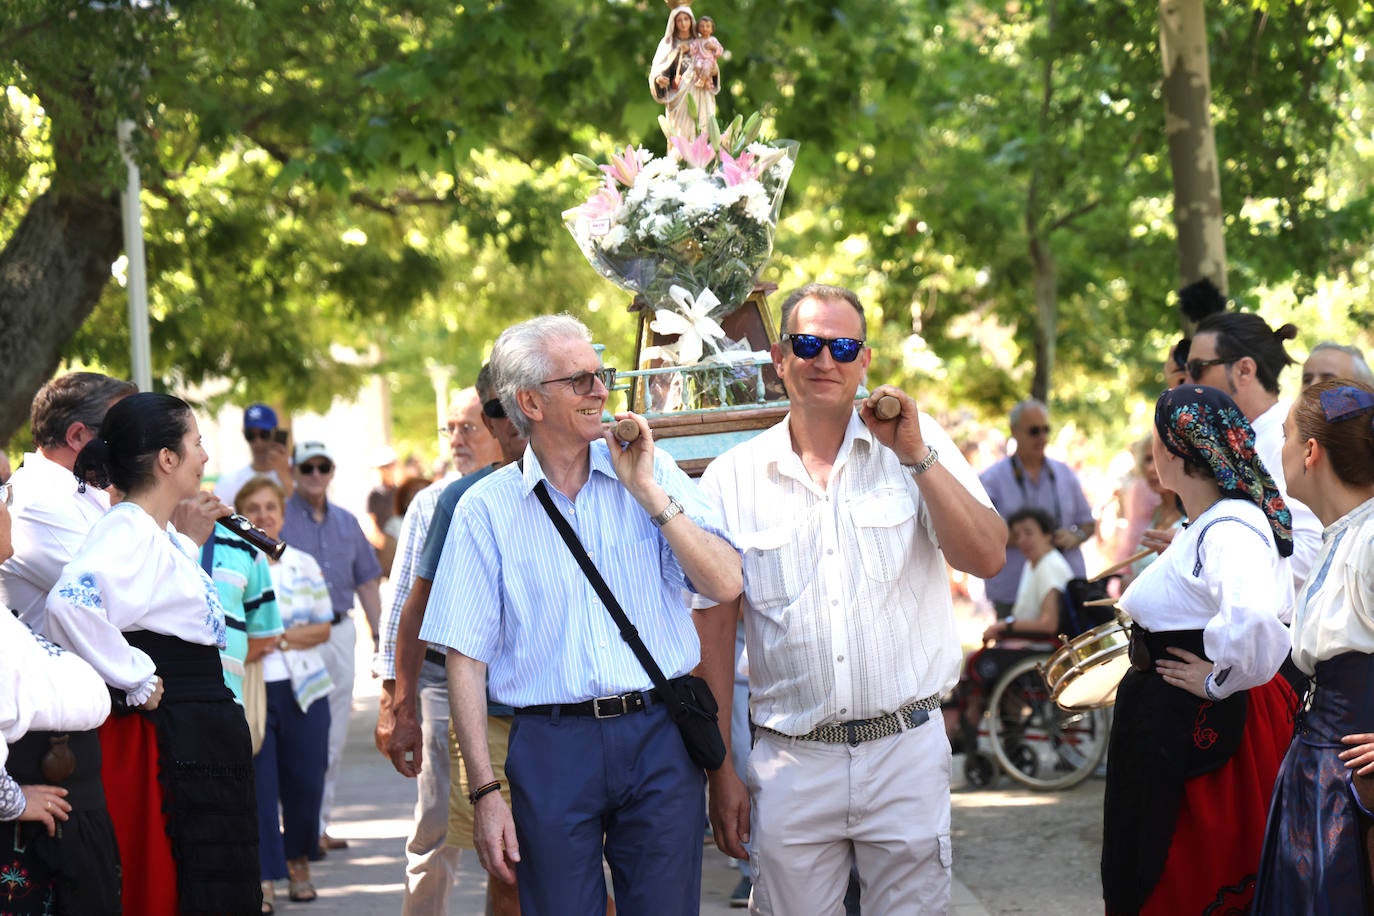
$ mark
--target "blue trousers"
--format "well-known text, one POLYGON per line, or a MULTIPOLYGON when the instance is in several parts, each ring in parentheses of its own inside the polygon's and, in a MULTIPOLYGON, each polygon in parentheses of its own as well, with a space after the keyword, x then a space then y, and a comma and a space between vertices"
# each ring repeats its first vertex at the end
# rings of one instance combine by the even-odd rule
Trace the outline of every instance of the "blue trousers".
POLYGON ((661 705, 655 703, 646 710, 612 719, 516 714, 512 728, 505 770, 512 794, 514 819, 522 858, 518 866, 519 895, 523 916, 598 916, 605 912, 605 890, 601 862, 603 854, 611 869, 617 912, 623 916, 698 916, 703 850, 704 773, 691 763, 678 730, 661 705))
POLYGON ((258 810, 260 867, 262 880, 279 880, 287 877, 286 860, 306 857, 318 844, 319 817, 327 762, 330 709, 326 698, 317 699, 304 713, 299 709, 289 681, 273 681, 266 684, 267 707, 265 737, 254 763, 258 810))

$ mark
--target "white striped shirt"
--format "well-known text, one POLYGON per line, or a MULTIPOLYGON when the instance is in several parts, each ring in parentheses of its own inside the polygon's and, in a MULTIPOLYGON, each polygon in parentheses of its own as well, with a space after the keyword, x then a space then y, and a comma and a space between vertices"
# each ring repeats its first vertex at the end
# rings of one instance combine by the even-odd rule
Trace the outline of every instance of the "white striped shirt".
MULTIPOLYGON (((445 645, 489 665, 489 692, 493 700, 516 707, 572 702, 652 687, 652 682, 618 632, 617 627, 532 490, 545 476, 532 449, 527 449, 522 464, 510 464, 473 486, 456 506, 420 634, 425 641, 445 645)), ((691 587, 664 537, 615 474, 605 441, 590 443, 590 476, 573 501, 548 485, 554 503, 568 521, 666 677, 689 673, 699 662, 700 645, 682 589, 691 587)), ((682 503, 686 515, 707 531, 726 537, 717 512, 667 454, 655 451, 654 480, 682 503)))
MULTIPOLYGON (((947 691, 957 680, 962 655, 954 624, 947 570, 930 517, 912 473, 903 469, 895 453, 877 442, 854 413, 851 418, 824 491, 816 485, 791 445, 789 417, 710 463, 701 481, 703 492, 714 500, 743 556, 745 622, 753 722, 784 734, 801 735, 822 724, 869 718, 894 712, 905 704, 947 691)), ((992 505, 977 477, 948 436, 930 416, 920 414, 921 434, 956 480, 987 507, 992 505)), ((698 597, 697 607, 711 603, 698 597)))

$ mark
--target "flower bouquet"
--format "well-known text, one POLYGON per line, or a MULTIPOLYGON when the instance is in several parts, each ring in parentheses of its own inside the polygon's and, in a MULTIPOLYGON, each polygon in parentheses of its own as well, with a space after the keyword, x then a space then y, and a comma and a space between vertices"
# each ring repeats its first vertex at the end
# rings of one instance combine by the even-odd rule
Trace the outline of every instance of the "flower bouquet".
MULTIPOLYGON (((758 142, 760 118, 756 113, 746 124, 739 117, 722 133, 712 122, 709 132, 692 138, 671 137, 672 154, 660 157, 631 145, 612 156, 610 164, 599 165, 583 155, 577 161, 604 174, 603 181, 584 204, 563 213, 565 224, 593 269, 622 288, 640 294, 655 317, 649 328, 677 341, 642 354, 680 367, 709 362, 734 372, 756 355, 737 342, 729 341, 718 322, 745 302, 770 256, 780 208, 796 155, 795 141, 758 142)), ((724 391, 719 380, 710 386, 724 391)))

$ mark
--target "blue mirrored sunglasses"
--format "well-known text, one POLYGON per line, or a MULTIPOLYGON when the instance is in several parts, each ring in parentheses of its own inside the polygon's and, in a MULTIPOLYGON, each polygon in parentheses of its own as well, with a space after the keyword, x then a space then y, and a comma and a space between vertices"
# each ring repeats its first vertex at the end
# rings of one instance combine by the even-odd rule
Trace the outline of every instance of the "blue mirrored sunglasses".
POLYGON ((826 338, 808 334, 782 334, 781 339, 789 342, 795 355, 803 359, 815 359, 823 348, 828 346, 832 357, 838 363, 848 363, 854 361, 862 350, 865 342, 859 339, 849 338, 826 338))

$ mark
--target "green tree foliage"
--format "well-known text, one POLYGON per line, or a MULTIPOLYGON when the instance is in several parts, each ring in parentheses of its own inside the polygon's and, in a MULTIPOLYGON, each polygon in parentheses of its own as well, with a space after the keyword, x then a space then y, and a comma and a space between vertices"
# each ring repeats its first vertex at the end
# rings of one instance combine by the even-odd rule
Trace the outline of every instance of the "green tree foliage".
MULTIPOLYGON (((613 363, 627 366, 634 341, 626 296, 593 274, 562 229, 560 215, 589 189, 568 157, 638 142, 662 149, 645 74, 667 10, 651 2, 508 0, 459 5, 437 0, 187 0, 11 0, 0 7, 0 83, 11 87, 0 112, 0 319, 24 329, 36 311, 66 318, 48 337, 24 332, 30 352, 0 351, 0 441, 22 423, 33 389, 63 356, 127 371, 124 290, 99 274, 119 252, 114 191, 123 180, 113 125, 133 119, 143 182, 156 376, 165 384, 229 380, 219 397, 265 397, 293 407, 320 407, 374 369, 391 382, 401 440, 430 441, 432 397, 424 365, 451 364, 465 383, 502 326, 532 314, 567 309, 589 321, 613 363), (343 361, 335 344, 367 357, 343 361)), ((1099 428, 1120 427, 1123 398, 1148 390, 1175 323, 1168 304, 1175 264, 1160 108, 1156 8, 1137 4, 1060 0, 1000 4, 874 0, 737 0, 724 9, 699 0, 732 56, 723 62, 722 116, 761 109, 775 134, 802 143, 768 278, 785 287, 816 276, 858 287, 872 307, 877 377, 915 386, 932 407, 958 402, 995 415, 1031 388, 1035 326, 1030 240, 1046 239, 1056 261, 1057 366, 1050 389, 1059 409, 1099 428)), ((1234 295, 1281 286, 1299 296, 1357 269, 1370 248, 1369 151, 1350 142, 1370 132, 1350 117, 1368 81, 1368 3, 1211 9, 1214 97, 1234 295)))

